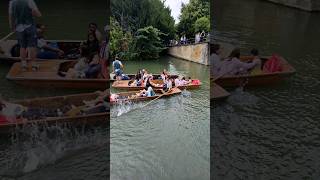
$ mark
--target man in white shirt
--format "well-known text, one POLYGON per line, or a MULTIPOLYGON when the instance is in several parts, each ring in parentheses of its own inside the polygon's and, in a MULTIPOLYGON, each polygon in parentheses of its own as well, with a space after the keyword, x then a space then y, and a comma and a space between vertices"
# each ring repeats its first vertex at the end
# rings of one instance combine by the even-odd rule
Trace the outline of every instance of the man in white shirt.
POLYGON ((12 30, 16 31, 17 37, 20 47, 20 54, 22 69, 27 71, 27 64, 26 60, 27 56, 27 52, 29 53, 29 57, 32 62, 32 69, 37 71, 38 67, 34 61, 36 56, 36 52, 37 38, 36 29, 34 19, 34 17, 41 17, 41 13, 38 9, 34 1, 32 0, 11 0, 9 3, 9 23, 12 30))

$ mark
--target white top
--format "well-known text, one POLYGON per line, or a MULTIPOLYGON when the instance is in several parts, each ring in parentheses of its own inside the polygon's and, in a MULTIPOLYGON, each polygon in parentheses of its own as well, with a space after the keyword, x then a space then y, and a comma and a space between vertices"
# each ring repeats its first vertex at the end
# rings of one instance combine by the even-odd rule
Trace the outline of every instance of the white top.
POLYGON ((239 73, 247 72, 248 70, 252 68, 256 65, 256 61, 249 63, 243 62, 241 61, 237 58, 231 58, 233 59, 229 60, 222 61, 222 63, 218 73, 218 75, 235 75, 239 73))
POLYGON ((16 104, 7 102, 5 103, 5 107, 2 108, 2 111, 0 111, 0 114, 4 115, 4 116, 12 118, 16 118, 17 116, 21 115, 24 110, 24 107, 21 105, 16 104))
MULTIPOLYGON (((16 27, 16 31, 19 32, 23 32, 23 31, 31 26, 30 24, 17 24, 16 27)), ((33 0, 25 0, 23 1, 27 1, 29 6, 32 10, 34 10, 38 11, 38 7, 37 6, 33 0)), ((9 9, 8 11, 11 16, 12 14, 12 3, 17 0, 11 0, 9 3, 9 9)))
POLYGON ((175 80, 175 86, 180 86, 181 82, 178 78, 176 79, 175 80))
POLYGON ((81 72, 85 70, 88 66, 87 59, 84 57, 82 57, 82 59, 81 57, 75 65, 74 68, 76 71, 81 72))
POLYGON ((46 45, 47 45, 47 43, 45 39, 44 38, 40 38, 38 39, 37 40, 37 47, 41 49, 46 45))

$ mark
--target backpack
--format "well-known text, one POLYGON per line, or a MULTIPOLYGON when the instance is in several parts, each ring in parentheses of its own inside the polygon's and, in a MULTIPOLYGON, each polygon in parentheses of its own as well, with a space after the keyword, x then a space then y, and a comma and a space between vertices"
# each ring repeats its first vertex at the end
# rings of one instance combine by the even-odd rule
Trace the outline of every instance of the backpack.
POLYGON ((274 54, 273 56, 268 59, 265 63, 263 67, 263 72, 268 73, 276 72, 280 72, 282 71, 282 67, 281 63, 280 58, 278 55, 274 54))

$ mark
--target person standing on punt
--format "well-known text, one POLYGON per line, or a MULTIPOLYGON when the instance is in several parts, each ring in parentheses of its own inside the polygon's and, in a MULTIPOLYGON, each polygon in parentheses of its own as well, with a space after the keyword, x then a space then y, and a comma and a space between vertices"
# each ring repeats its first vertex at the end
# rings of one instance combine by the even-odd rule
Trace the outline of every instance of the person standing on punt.
POLYGON ((115 59, 115 61, 113 61, 113 71, 118 79, 119 76, 120 78, 123 72, 122 69, 123 69, 123 65, 119 59, 118 60, 118 56, 116 56, 115 59))
POLYGON ((41 12, 39 11, 37 6, 33 0, 11 0, 9 3, 9 20, 10 28, 14 31, 16 31, 17 35, 18 42, 20 46, 20 56, 21 60, 22 70, 27 71, 27 63, 26 59, 28 54, 32 64, 32 70, 36 71, 40 67, 34 62, 36 57, 37 35, 34 19, 34 17, 41 17, 41 12))

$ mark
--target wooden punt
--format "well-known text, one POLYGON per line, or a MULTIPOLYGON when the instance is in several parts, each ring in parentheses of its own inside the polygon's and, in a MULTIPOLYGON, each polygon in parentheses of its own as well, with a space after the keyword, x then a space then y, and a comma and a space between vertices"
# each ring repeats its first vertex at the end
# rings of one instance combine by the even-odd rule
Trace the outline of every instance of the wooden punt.
MULTIPOLYGON (((144 86, 128 86, 128 84, 130 80, 124 80, 120 81, 117 81, 113 82, 112 87, 117 89, 126 90, 132 90, 132 91, 144 89, 146 87, 144 86)), ((190 84, 182 86, 178 86, 178 88, 183 90, 184 89, 195 89, 200 88, 201 84, 201 83, 197 84, 190 84)), ((153 89, 161 89, 163 86, 163 81, 161 80, 153 80, 151 81, 154 85, 153 89)))
POLYGON ((6 77, 9 80, 13 81, 18 84, 31 87, 58 88, 62 88, 85 89, 99 89, 103 90, 104 89, 109 88, 109 79, 91 79, 69 78, 63 77, 58 74, 61 69, 66 69, 70 65, 75 64, 76 60, 53 60, 51 61, 43 61, 37 62, 40 66, 39 70, 35 72, 31 71, 31 66, 28 71, 21 71, 21 67, 20 63, 14 63, 6 77))
MULTIPOLYGON (((110 81, 116 81, 115 76, 115 74, 111 73, 110 74, 110 81)), ((161 77, 161 75, 159 74, 152 74, 154 79, 160 79, 161 77)), ((134 74, 126 74, 130 79, 134 79, 136 75, 134 74)), ((179 76, 180 75, 172 74, 168 76, 171 78, 178 78, 179 76)))
MULTIPOLYGON (((256 75, 248 75, 228 76, 221 77, 215 81, 213 82, 223 87, 236 87, 240 86, 244 84, 247 86, 266 86, 278 84, 282 82, 285 79, 291 76, 296 72, 295 68, 288 63, 283 57, 279 57, 282 65, 283 70, 281 72, 265 73, 260 74, 256 75)), ((242 57, 242 61, 247 61, 251 60, 250 57, 242 57)), ((262 58, 263 63, 269 58, 262 58)), ((212 76, 211 81, 215 80, 212 76)))
MULTIPOLYGON (((0 133, 8 133, 12 132, 15 128, 24 126, 29 124, 50 125, 64 124, 67 123, 74 127, 86 125, 93 125, 106 126, 108 121, 110 120, 110 116, 109 118, 110 111, 107 112, 92 114, 69 116, 63 115, 59 117, 48 117, 36 119, 25 120, 21 119, 14 123, 0 123, 0 133)), ((38 98, 23 100, 15 101, 14 103, 22 105, 29 108, 44 108, 54 110, 64 107, 73 105, 79 107, 84 105, 83 101, 95 100, 99 95, 98 91, 94 93, 88 93, 72 95, 62 96, 48 97, 38 98)))
POLYGON ((212 86, 211 92, 210 95, 210 99, 214 101, 221 100, 226 98, 231 94, 224 89, 218 85, 214 83, 212 86))
POLYGON ((120 96, 119 97, 118 101, 110 101, 111 106, 112 105, 116 104, 132 102, 145 101, 152 100, 157 98, 162 95, 165 97, 176 95, 181 93, 182 91, 178 88, 172 88, 172 90, 168 93, 164 95, 163 95, 162 91, 158 89, 159 90, 154 90, 156 94, 155 96, 147 97, 142 97, 128 98, 135 94, 141 92, 139 91, 131 91, 129 92, 115 93, 120 96))
MULTIPOLYGON (((83 42, 84 41, 76 40, 48 40, 48 44, 49 43, 53 42, 58 44, 59 48, 65 52, 65 55, 60 59, 67 59, 72 60, 70 59, 75 59, 79 58, 79 52, 78 52, 81 42, 83 42)), ((6 40, 8 41, 1 42, 0 45, 0 49, 4 50, 3 51, 3 54, 0 53, 0 62, 11 63, 19 62, 20 60, 19 56, 17 53, 19 52, 15 52, 15 47, 17 44, 17 40, 6 40)), ((48 60, 46 59, 37 59, 40 60, 48 60)))

